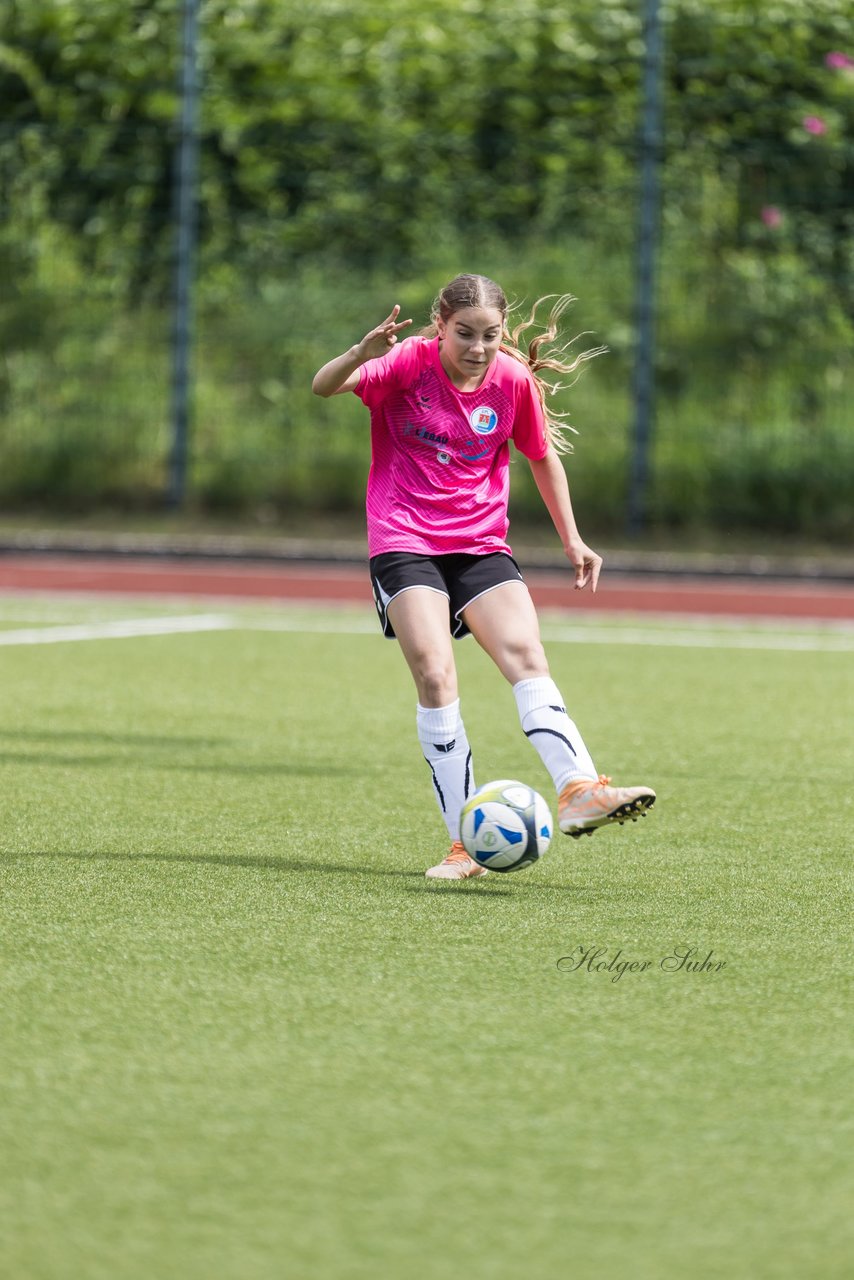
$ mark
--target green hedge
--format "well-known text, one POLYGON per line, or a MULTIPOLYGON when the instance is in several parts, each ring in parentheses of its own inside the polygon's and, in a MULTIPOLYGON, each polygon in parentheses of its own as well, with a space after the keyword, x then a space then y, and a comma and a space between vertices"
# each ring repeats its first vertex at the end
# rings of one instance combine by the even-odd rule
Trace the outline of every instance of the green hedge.
MULTIPOLYGON (((228 307, 203 297, 197 324, 196 383, 188 500, 192 509, 240 514, 267 511, 355 512, 361 508, 368 461, 367 413, 354 396, 321 401, 310 393, 311 376, 321 363, 354 341, 397 300, 420 323, 438 287, 453 270, 470 264, 497 276, 520 302, 560 286, 582 295, 568 314, 569 333, 588 330, 609 348, 558 401, 578 431, 567 466, 587 527, 615 531, 623 526, 631 444, 632 293, 630 256, 591 241, 519 247, 496 242, 471 258, 462 244, 454 261, 441 254, 435 272, 401 281, 383 272, 356 273, 332 259, 306 263, 289 276, 234 297, 228 307)), ((650 520, 666 528, 773 530, 834 539, 849 539, 854 529, 850 497, 854 465, 854 437, 850 417, 852 334, 795 354, 787 342, 764 350, 731 340, 748 322, 732 297, 718 331, 693 294, 697 261, 670 256, 662 284, 656 428, 651 453, 650 520)), ((112 301, 87 295, 84 276, 67 271, 62 290, 39 301, 49 318, 50 341, 7 351, 0 498, 7 509, 32 504, 77 511, 109 502, 149 509, 164 501, 169 447, 169 312, 156 306, 119 312, 112 301)), ((516 517, 531 518, 542 509, 523 461, 513 471, 516 517)))

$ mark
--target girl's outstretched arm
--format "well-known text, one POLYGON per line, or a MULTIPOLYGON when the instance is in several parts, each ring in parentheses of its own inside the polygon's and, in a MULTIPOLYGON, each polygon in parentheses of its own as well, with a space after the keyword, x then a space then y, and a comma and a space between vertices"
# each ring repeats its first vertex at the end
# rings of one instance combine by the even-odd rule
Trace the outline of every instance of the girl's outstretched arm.
POLYGON ((578 531, 573 511, 567 478, 562 464, 554 449, 550 448, 543 459, 529 462, 536 485, 561 540, 565 553, 575 569, 575 589, 582 589, 589 585, 592 591, 596 591, 603 559, 584 543, 578 531))
POLYGON ((372 330, 358 343, 323 366, 314 377, 312 387, 314 393, 324 398, 354 389, 358 384, 360 366, 367 361, 384 355, 396 344, 398 333, 412 324, 412 319, 396 322, 401 308, 396 304, 389 315, 382 323, 372 330))

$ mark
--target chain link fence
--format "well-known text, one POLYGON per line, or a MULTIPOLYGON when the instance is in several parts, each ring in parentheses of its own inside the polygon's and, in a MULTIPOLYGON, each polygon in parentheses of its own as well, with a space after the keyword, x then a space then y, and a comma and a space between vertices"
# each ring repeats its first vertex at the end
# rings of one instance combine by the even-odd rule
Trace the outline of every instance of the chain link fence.
MULTIPOLYGON (((573 292, 570 328, 610 348, 559 401, 579 432, 568 468, 589 529, 621 532, 631 520, 631 483, 636 470, 639 238, 643 161, 653 149, 660 195, 646 211, 656 258, 645 289, 656 322, 649 356, 655 391, 641 516, 650 528, 785 533, 844 540, 853 532, 854 432, 851 420, 853 304, 851 235, 852 158, 845 66, 823 65, 838 116, 795 110, 789 135, 723 147, 687 128, 690 58, 672 44, 691 5, 665 5, 664 134, 642 136, 644 29, 639 20, 621 57, 622 103, 608 138, 599 145, 581 91, 531 83, 512 108, 525 127, 510 134, 499 94, 492 107, 480 97, 454 133, 454 113, 433 119, 414 89, 385 134, 368 144, 357 121, 329 120, 330 79, 278 85, 223 83, 223 59, 211 6, 201 6, 197 112, 187 113, 187 60, 181 77, 181 4, 140 5, 137 20, 155 15, 168 58, 153 78, 147 62, 134 89, 147 112, 111 111, 100 65, 89 72, 101 114, 11 111, 0 129, 0 408, 0 496, 8 509, 151 509, 170 504, 267 520, 302 514, 359 512, 368 462, 366 415, 354 397, 323 403, 309 394, 314 369, 360 337, 396 300, 421 323, 438 288, 460 269, 491 274, 524 306, 542 294, 573 292), (186 468, 175 450, 185 378, 186 468), (185 311, 176 310, 176 270, 185 311)), ((535 518, 537 497, 521 465, 514 472, 516 518, 535 518)), ((496 94, 507 48, 493 47, 496 94)), ((423 39, 410 78, 431 53, 423 39)))

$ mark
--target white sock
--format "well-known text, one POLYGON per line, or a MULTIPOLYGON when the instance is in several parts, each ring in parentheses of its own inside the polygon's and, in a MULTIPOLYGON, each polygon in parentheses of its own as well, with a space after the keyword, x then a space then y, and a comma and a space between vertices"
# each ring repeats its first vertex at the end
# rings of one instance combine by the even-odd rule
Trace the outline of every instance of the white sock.
POLYGON ((475 789, 470 748, 460 714, 460 703, 458 698, 454 703, 442 708, 425 708, 417 704, 417 734, 425 757, 432 771, 435 794, 452 842, 459 840, 459 820, 461 807, 475 789))
POLYGON ((569 782, 582 779, 596 779, 598 774, 577 726, 568 716, 559 690, 551 677, 539 677, 518 682, 513 689, 523 730, 539 754, 559 793, 569 782))

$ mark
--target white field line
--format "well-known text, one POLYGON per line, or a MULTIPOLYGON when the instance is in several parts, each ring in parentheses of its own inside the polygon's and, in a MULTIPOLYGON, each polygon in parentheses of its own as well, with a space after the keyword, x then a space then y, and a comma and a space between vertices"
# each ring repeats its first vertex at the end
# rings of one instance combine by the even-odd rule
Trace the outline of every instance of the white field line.
MULTIPOLYGON (((801 634, 789 634, 770 632, 749 632, 735 628, 731 630, 676 629, 632 627, 557 626, 543 623, 542 638, 553 643, 635 645, 716 649, 721 648, 799 652, 854 652, 854 631, 801 634)), ((380 635, 376 619, 332 619, 324 623, 295 618, 246 623, 235 622, 242 629, 313 634, 380 635)))
MULTIPOLYGON (((104 621, 80 624, 21 628, 0 632, 0 646, 18 646, 233 630, 305 634, 380 635, 376 618, 332 617, 322 621, 303 617, 255 619, 225 614, 199 614, 195 615, 104 621)), ((614 626, 565 626, 545 621, 542 626, 542 637, 550 643, 591 644, 796 652, 854 652, 854 631, 826 631, 796 634, 768 630, 752 631, 735 625, 731 628, 614 626)))
POLYGON ((15 646, 143 637, 172 634, 227 630, 236 628, 234 619, 224 615, 196 615, 169 617, 134 619, 85 624, 18 629, 0 632, 0 645, 15 646))
POLYGON ((745 633, 741 631, 657 630, 638 628, 591 628, 573 628, 542 629, 544 638, 552 642, 581 643, 697 648, 821 652, 854 652, 854 632, 803 635, 764 633, 745 633))
POLYGON ((362 618, 330 618, 320 621, 298 617, 267 619, 252 621, 242 621, 236 624, 242 628, 260 631, 301 633, 310 634, 328 634, 356 635, 375 634, 383 638, 376 615, 372 614, 362 618))

